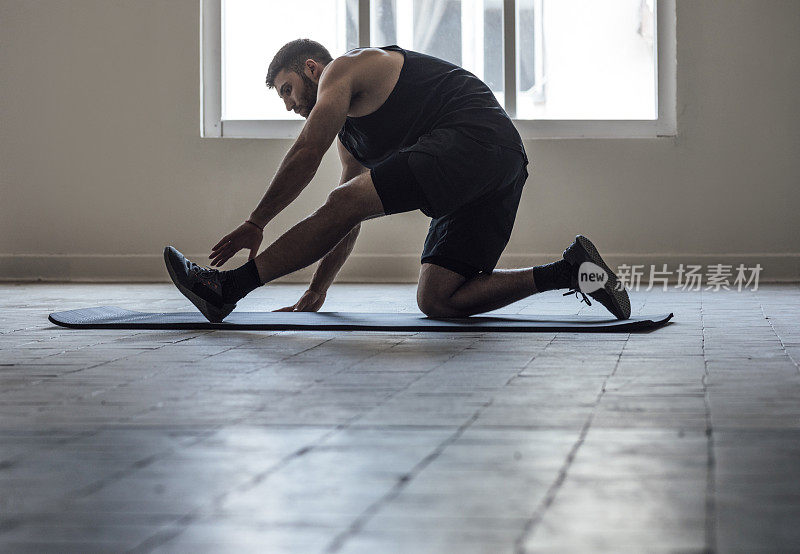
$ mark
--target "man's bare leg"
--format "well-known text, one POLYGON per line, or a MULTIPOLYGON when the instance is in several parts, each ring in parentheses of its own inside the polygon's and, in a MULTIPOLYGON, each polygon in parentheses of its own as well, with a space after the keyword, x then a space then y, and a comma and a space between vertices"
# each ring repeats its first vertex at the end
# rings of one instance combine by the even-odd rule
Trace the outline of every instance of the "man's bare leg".
POLYGON ((365 172, 333 190, 324 205, 287 231, 255 258, 255 262, 262 284, 303 268, 319 260, 339 243, 355 225, 364 220, 383 215, 383 206, 372 182, 370 172, 365 172))

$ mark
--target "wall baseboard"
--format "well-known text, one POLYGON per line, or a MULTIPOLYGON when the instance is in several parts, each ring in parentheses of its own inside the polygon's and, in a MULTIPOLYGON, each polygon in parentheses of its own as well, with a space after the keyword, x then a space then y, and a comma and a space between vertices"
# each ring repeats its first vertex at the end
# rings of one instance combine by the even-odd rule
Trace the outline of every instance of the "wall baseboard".
MULTIPOLYGON (((0 281, 91 282, 103 283, 114 282, 170 282, 161 255, 152 255, 0 254, 0 281)), ((723 264, 731 266, 734 277, 739 263, 748 268, 761 264, 758 282, 800 282, 800 253, 688 254, 604 254, 604 259, 615 270, 622 264, 643 266, 642 284, 649 282, 650 268, 660 271, 665 263, 669 272, 669 282, 675 282, 677 276, 674 272, 682 264, 703 266, 699 273, 706 274, 710 265, 723 264)), ((409 283, 417 281, 419 274, 420 254, 386 255, 353 254, 341 270, 337 282, 390 282, 409 283)), ((548 254, 504 254, 497 267, 523 267, 551 262, 562 257, 559 252, 548 254)), ((277 282, 296 283, 307 282, 313 273, 314 265, 277 280, 277 282)), ((188 256, 195 261, 205 261, 204 253, 188 256)), ((247 260, 238 258, 228 265, 232 268, 247 260)))

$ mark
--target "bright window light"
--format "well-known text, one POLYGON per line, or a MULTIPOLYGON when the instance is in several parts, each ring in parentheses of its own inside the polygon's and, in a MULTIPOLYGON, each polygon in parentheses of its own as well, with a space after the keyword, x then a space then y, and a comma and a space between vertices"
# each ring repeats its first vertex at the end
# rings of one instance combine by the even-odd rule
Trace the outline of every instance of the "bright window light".
POLYGON ((518 56, 517 119, 564 119, 651 120, 657 118, 655 49, 654 44, 655 27, 654 0, 517 0, 518 51, 523 50, 518 56), (541 17, 542 27, 536 27, 535 20, 541 17), (543 60, 537 59, 536 53, 544 51, 543 60), (537 50, 536 45, 540 40, 542 44, 537 50))
MULTIPOLYGON (((550 133, 564 136, 646 134, 674 134, 674 65, 658 66, 657 0, 420 0, 292 0, 288 2, 260 0, 202 0, 211 14, 216 1, 219 24, 218 91, 206 80, 207 106, 216 102, 222 136, 259 136, 267 127, 247 127, 252 123, 273 121, 274 136, 292 136, 304 118, 287 111, 274 90, 267 89, 264 82, 269 63, 281 45, 299 38, 310 38, 323 44, 335 58, 367 42, 375 47, 393 44, 444 59, 467 69, 485 82, 527 136, 546 136, 550 133), (669 78, 663 81, 664 112, 659 114, 659 71, 669 78), (369 15, 369 29, 359 30, 359 18, 369 15), (641 131, 625 131, 637 121, 641 131), (514 14, 503 14, 507 6, 513 6, 514 14), (514 53, 514 60, 504 58, 504 52, 514 53), (505 90, 515 84, 515 90, 505 90)), ((675 13, 670 0, 666 1, 665 14, 675 13)), ((209 54, 207 67, 213 67, 214 54, 209 54)), ((668 41, 664 56, 675 50, 668 41)))
POLYGON ((303 120, 301 116, 288 111, 274 89, 268 89, 265 84, 266 73, 270 62, 282 45, 299 38, 309 38, 323 44, 334 58, 357 46, 357 2, 342 0, 293 0, 286 2, 255 0, 222 0, 221 12, 222 24, 222 120, 250 120, 267 119, 303 120))

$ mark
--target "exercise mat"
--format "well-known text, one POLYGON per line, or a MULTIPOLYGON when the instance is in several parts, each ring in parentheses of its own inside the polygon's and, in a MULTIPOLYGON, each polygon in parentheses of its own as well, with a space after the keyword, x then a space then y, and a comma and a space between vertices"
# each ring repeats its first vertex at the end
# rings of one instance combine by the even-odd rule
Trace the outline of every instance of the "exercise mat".
POLYGON ((431 319, 419 313, 359 313, 337 312, 233 312, 221 323, 210 323, 200 312, 150 313, 133 311, 111 306, 104 306, 51 313, 48 319, 55 324, 71 328, 94 329, 147 329, 160 330, 171 329, 308 330, 434 331, 451 332, 469 331, 480 332, 545 332, 560 331, 583 332, 624 332, 646 330, 660 327, 672 318, 673 314, 636 315, 626 320, 618 320, 610 316, 556 315, 526 315, 516 314, 480 315, 464 318, 431 319))

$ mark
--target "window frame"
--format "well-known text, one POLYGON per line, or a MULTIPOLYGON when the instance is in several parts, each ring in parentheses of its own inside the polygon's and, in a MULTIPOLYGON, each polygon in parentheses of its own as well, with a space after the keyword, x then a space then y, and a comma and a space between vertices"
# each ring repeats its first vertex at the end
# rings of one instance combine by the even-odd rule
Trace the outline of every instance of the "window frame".
MULTIPOLYGON (((655 77, 658 118, 653 120, 535 120, 517 119, 513 116, 516 106, 516 47, 517 37, 515 0, 503 0, 504 81, 506 109, 523 139, 618 138, 656 138, 677 136, 676 105, 676 23, 675 0, 656 0, 654 47, 657 53, 655 77)), ((201 0, 200 27, 201 42, 200 53, 201 136, 207 138, 241 138, 296 139, 306 121, 296 120, 221 120, 222 90, 222 35, 221 0, 201 0)), ((370 0, 358 0, 359 47, 368 46, 370 41, 370 0)))

